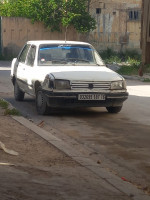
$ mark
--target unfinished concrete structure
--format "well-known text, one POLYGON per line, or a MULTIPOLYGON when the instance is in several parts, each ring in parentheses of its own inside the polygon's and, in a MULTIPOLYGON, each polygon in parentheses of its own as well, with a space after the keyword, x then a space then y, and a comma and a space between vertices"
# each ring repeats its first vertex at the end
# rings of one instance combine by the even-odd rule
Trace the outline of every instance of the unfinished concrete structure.
POLYGON ((115 50, 118 51, 129 49, 135 49, 139 51, 140 51, 140 47, 141 27, 141 10, 142 0, 91 0, 89 6, 89 10, 92 16, 96 19, 97 25, 97 29, 91 32, 89 36, 89 41, 99 50, 103 50, 107 48, 110 48, 115 50))
POLYGON ((141 40, 142 56, 142 62, 143 66, 146 64, 150 64, 150 0, 143 0, 142 11, 143 11, 142 18, 142 29, 141 40))

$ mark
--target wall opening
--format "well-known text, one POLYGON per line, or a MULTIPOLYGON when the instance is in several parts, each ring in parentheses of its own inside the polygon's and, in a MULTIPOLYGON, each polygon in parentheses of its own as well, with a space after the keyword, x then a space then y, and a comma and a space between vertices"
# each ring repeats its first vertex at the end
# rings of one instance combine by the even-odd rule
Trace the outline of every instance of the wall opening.
POLYGON ((139 10, 129 10, 128 14, 129 18, 129 20, 140 20, 141 16, 140 18, 141 14, 139 10))
POLYGON ((96 14, 101 14, 101 8, 96 8, 96 14))

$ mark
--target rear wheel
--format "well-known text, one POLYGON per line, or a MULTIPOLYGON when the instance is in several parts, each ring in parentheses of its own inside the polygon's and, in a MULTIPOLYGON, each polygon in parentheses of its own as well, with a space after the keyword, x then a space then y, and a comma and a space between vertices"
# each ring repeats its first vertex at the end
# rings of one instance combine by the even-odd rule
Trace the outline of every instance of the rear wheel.
POLYGON ((24 100, 24 96, 25 94, 19 87, 17 83, 17 81, 15 81, 14 86, 14 96, 16 101, 23 101, 24 100))
POLYGON ((47 104, 46 98, 43 92, 42 91, 41 87, 40 86, 37 90, 36 95, 36 107, 38 114, 43 115, 48 114, 49 108, 47 104))
POLYGON ((120 106, 116 107, 106 107, 107 111, 110 113, 117 113, 121 111, 122 107, 123 106, 120 106))

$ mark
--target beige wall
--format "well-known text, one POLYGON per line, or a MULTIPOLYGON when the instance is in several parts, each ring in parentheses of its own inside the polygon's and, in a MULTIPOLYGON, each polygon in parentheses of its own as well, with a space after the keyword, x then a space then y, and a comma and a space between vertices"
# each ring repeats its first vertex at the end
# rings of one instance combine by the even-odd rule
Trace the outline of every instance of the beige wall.
POLYGON ((129 11, 132 10, 138 10, 141 15, 141 8, 142 0, 123 0, 125 1, 117 0, 91 0, 90 7, 90 11, 91 15, 95 18, 97 22, 97 27, 95 31, 90 32, 89 38, 89 42, 93 44, 98 50, 103 50, 108 48, 112 48, 117 51, 129 49, 136 49, 140 52, 140 47, 141 25, 141 20, 129 20, 129 11), (96 14, 96 8, 101 8, 101 12, 100 14, 96 14))
MULTIPOLYGON (((65 38, 65 31, 60 32, 52 32, 44 27, 43 24, 39 23, 35 22, 37 23, 32 24, 29 19, 23 18, 3 17, 2 18, 1 26, 2 38, 2 49, 3 55, 8 56, 16 56, 27 40, 64 40, 65 38)), ((69 28, 71 29, 68 29, 67 40, 86 40, 81 35, 77 34, 77 33, 73 28, 69 28)))

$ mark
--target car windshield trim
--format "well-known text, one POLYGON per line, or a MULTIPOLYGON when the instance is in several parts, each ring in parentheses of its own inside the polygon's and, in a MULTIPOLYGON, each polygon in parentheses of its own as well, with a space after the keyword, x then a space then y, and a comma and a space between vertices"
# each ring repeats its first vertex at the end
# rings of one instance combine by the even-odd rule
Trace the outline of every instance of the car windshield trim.
POLYGON ((89 65, 97 65, 99 66, 104 65, 104 64, 101 59, 98 60, 102 62, 99 62, 99 64, 95 56, 95 52, 96 50, 91 46, 84 44, 42 44, 39 46, 38 57, 38 65, 41 66, 45 66, 62 64, 64 65, 65 64, 72 63, 75 65, 85 65, 85 63, 89 65))
POLYGON ((65 50, 72 49, 77 49, 78 48, 87 50, 91 51, 90 50, 92 51, 93 49, 85 47, 78 46, 74 47, 76 46, 72 46, 64 45, 66 46, 61 46, 55 47, 57 46, 53 47, 48 47, 40 48, 41 52, 42 50, 55 49, 60 49, 58 48, 63 49, 67 49, 65 50))

